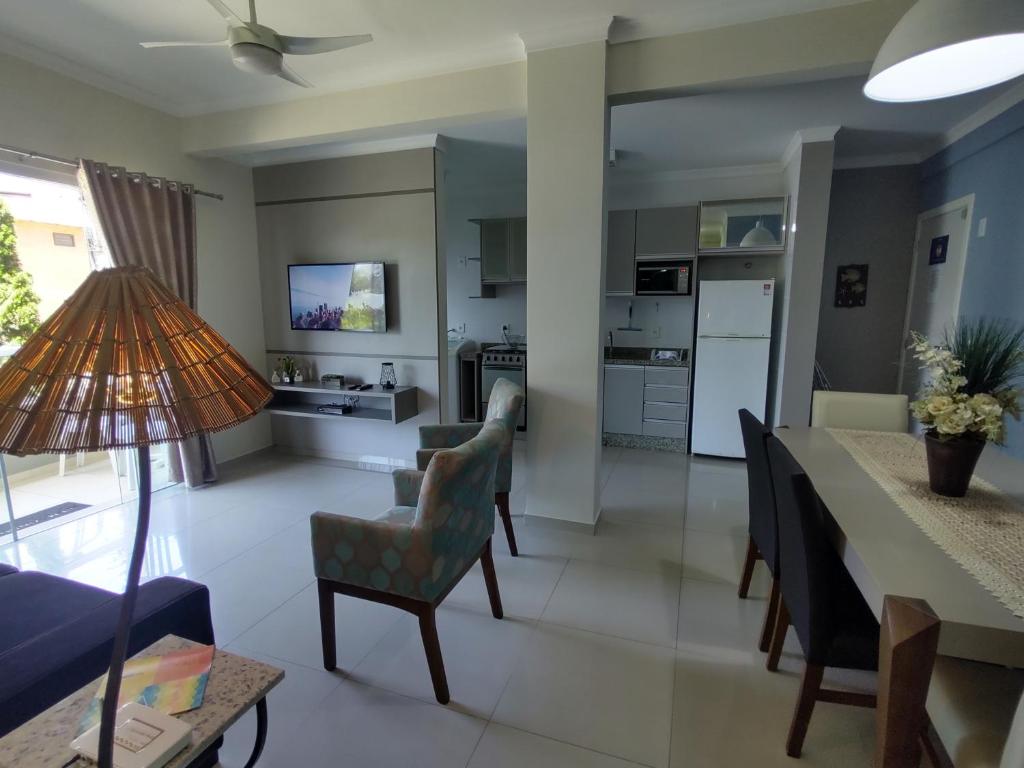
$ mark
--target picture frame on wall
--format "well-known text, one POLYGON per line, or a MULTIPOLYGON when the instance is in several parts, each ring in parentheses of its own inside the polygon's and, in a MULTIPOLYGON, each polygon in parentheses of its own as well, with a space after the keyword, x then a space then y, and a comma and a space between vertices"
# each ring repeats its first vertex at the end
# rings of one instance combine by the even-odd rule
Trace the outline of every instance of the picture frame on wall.
POLYGON ((837 271, 834 304, 835 308, 857 308, 866 306, 869 264, 851 264, 838 266, 837 271))

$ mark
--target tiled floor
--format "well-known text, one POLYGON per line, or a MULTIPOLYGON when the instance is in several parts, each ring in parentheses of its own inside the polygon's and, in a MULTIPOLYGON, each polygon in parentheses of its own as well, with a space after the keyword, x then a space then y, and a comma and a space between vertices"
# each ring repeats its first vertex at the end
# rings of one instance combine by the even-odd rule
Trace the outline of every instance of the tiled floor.
MULTIPOLYGON (((768 582, 760 571, 749 601, 736 599, 735 584, 745 545, 745 470, 742 464, 609 448, 603 457, 604 512, 595 536, 515 522, 521 555, 511 559, 499 527, 495 537, 496 565, 506 616, 502 622, 491 618, 479 567, 472 570, 439 610, 438 627, 453 699, 447 708, 435 703, 415 620, 388 607, 338 597, 339 672, 327 674, 321 666, 316 597, 310 563, 307 517, 315 509, 371 516, 391 504, 390 477, 276 456, 262 456, 230 470, 222 482, 205 490, 164 492, 156 497, 145 577, 171 573, 205 582, 211 590, 216 631, 220 645, 283 666, 288 676, 270 698, 271 730, 262 766, 397 766, 585 768, 781 766, 869 766, 873 737, 873 712, 819 703, 800 763, 786 758, 783 745, 798 686, 799 662, 791 646, 778 675, 766 672, 757 645, 768 582)), ((0 548, 0 559, 116 589, 122 588, 134 513, 119 507, 0 548)), ((230 730, 222 756, 226 765, 243 764, 256 728, 251 715, 230 730)), ((525 456, 519 454, 513 512, 524 510, 525 456)), ((846 678, 837 682, 870 687, 872 680, 846 678)))

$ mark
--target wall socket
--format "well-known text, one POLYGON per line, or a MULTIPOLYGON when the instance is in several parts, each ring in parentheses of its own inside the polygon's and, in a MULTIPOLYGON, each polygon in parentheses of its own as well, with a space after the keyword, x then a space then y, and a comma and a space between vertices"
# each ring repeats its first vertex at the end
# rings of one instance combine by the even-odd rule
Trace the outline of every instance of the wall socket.
POLYGON ((662 332, 661 326, 654 326, 651 332, 653 338, 657 339, 661 337, 661 330, 662 332))

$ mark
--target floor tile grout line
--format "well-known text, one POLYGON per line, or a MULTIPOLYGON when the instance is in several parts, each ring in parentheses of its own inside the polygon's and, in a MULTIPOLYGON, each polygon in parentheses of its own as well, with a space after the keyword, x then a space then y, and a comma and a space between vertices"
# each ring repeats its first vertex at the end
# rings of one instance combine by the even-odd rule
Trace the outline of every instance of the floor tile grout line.
POLYGON ((497 720, 491 720, 487 725, 493 724, 542 739, 554 742, 587 752, 596 755, 600 755, 646 768, 656 768, 654 765, 635 760, 618 754, 603 751, 571 742, 567 740, 530 730, 521 726, 513 725, 497 720))
POLYGON ((283 605, 291 600, 310 586, 310 582, 306 582, 300 589, 288 596, 285 600, 263 615, 224 644, 228 645, 239 640, 244 635, 283 606, 283 605))

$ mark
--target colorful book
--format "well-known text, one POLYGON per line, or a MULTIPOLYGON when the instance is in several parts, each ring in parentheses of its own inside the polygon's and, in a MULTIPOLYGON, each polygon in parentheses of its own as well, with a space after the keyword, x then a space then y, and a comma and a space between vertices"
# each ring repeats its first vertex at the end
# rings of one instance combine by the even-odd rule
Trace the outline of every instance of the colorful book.
MULTIPOLYGON (((133 659, 126 662, 123 674, 118 704, 119 708, 130 702, 135 702, 169 715, 173 715, 195 709, 202 705, 216 647, 211 645, 192 648, 160 655, 133 659)), ((97 693, 83 715, 79 725, 78 735, 99 723, 107 676, 100 679, 97 693)))

